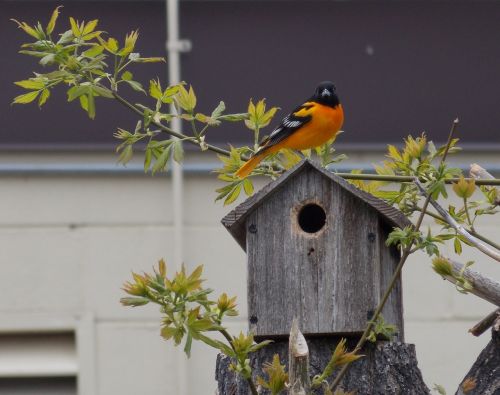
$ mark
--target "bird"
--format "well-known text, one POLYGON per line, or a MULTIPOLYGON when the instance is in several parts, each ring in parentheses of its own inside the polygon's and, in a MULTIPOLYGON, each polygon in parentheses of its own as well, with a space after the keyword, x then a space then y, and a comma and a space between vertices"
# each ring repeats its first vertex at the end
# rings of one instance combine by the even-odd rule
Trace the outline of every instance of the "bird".
POLYGON ((261 141, 257 150, 235 173, 238 178, 242 179, 248 176, 259 163, 266 157, 283 149, 304 150, 316 147, 324 144, 336 136, 343 124, 344 118, 343 108, 340 102, 336 87, 331 81, 323 81, 317 87, 313 95, 303 103, 283 118, 279 124, 270 134, 261 141))

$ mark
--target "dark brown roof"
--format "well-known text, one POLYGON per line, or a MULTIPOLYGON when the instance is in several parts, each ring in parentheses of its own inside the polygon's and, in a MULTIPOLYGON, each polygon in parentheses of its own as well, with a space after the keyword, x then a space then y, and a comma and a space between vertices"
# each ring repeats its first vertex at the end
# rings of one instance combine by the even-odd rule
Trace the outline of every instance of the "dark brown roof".
POLYGON ((372 207, 392 226, 403 228, 412 224, 402 212, 391 206, 382 200, 366 192, 359 189, 352 184, 331 172, 306 159, 301 162, 274 181, 268 184, 255 194, 246 200, 225 216, 221 222, 229 231, 244 250, 246 250, 246 235, 245 220, 250 213, 267 198, 268 198, 290 179, 294 177, 307 168, 312 168, 321 173, 332 181, 336 183, 372 207))

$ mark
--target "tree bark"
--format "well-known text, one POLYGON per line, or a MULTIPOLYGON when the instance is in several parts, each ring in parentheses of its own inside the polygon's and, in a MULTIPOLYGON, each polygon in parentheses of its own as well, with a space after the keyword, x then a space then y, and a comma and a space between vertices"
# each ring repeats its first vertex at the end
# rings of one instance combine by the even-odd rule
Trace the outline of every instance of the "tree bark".
POLYGON ((492 330, 492 339, 480 354, 476 361, 467 374, 457 390, 456 395, 500 395, 500 318, 498 318, 494 324, 492 330), (469 384, 473 382, 473 389, 469 384))
MULTIPOLYGON (((352 391, 357 395, 426 395, 430 393, 422 378, 420 370, 418 369, 414 345, 396 342, 379 342, 375 344, 367 344, 360 353, 366 355, 352 364, 348 372, 341 382, 340 388, 347 392, 352 391)), ((223 395, 249 395, 249 390, 246 382, 235 373, 229 370, 230 358, 220 355, 217 357, 216 376, 218 383, 218 394, 223 395)), ((307 338, 310 355, 310 373, 312 377, 321 373, 328 362, 340 338, 336 337, 307 338)), ((261 368, 263 362, 271 361, 274 354, 279 354, 281 363, 288 365, 288 340, 278 340, 251 356, 251 364, 254 370, 254 377, 263 375, 261 368)), ((352 349, 355 345, 355 339, 348 339, 348 348, 352 349)), ((323 389, 316 389, 313 394, 323 394, 323 389)), ((265 390, 261 394, 269 394, 265 390)))

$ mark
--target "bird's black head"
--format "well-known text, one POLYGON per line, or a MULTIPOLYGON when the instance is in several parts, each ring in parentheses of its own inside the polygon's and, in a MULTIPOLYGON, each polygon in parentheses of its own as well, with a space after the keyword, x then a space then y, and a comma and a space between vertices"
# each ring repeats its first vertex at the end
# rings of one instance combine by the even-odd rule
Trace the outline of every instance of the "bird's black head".
POLYGON ((325 81, 320 83, 316 89, 314 94, 311 99, 316 102, 329 106, 334 107, 340 104, 335 85, 329 81, 325 81))

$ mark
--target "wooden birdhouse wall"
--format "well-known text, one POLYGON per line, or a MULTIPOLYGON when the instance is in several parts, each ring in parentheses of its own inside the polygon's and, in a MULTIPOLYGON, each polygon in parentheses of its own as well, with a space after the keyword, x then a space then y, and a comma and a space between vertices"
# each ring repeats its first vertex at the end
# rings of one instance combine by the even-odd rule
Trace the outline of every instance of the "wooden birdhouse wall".
MULTIPOLYGON (((305 167, 299 173, 271 192, 264 202, 257 206, 246 218, 246 249, 248 256, 248 298, 250 327, 256 336, 284 336, 288 334, 293 317, 298 317, 300 327, 305 334, 326 334, 330 333, 355 334, 361 333, 379 301, 399 260, 398 250, 384 246, 390 228, 375 209, 337 183, 312 167, 305 167)), ((403 339, 401 288, 399 283, 387 303, 383 313, 386 322, 394 324, 398 327, 399 339, 403 339)))

